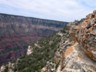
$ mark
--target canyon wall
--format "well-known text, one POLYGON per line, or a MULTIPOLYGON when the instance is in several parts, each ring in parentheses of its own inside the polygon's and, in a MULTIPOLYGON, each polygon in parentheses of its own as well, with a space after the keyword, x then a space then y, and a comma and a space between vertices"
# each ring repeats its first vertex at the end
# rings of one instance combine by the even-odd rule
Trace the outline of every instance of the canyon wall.
POLYGON ((19 16, 4 14, 0 14, 0 64, 5 63, 9 61, 14 60, 22 56, 26 53, 26 50, 28 46, 29 45, 41 39, 42 38, 50 36, 58 31, 64 27, 67 23, 68 22, 63 22, 50 20, 35 18, 27 17, 19 16))

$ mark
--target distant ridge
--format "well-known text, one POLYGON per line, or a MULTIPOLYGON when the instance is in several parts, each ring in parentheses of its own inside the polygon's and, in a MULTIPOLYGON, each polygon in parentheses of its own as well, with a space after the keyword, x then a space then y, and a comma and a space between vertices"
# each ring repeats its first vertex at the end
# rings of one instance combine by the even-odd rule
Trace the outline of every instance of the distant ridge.
POLYGON ((10 14, 4 13, 0 13, 0 15, 6 15, 19 17, 24 17, 37 19, 46 20, 54 21, 59 22, 66 22, 69 23, 67 21, 63 21, 57 20, 47 19, 36 17, 26 16, 20 15, 10 14))

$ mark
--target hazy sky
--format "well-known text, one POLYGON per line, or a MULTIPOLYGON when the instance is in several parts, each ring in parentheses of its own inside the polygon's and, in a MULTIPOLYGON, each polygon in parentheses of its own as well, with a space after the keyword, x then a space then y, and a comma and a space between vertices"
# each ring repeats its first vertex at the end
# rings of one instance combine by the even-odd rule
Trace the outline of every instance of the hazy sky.
POLYGON ((34 17, 49 19, 64 21, 72 21, 77 20, 83 18, 89 13, 96 9, 96 0, 0 0, 0 13, 4 13, 11 14, 20 15, 34 17))

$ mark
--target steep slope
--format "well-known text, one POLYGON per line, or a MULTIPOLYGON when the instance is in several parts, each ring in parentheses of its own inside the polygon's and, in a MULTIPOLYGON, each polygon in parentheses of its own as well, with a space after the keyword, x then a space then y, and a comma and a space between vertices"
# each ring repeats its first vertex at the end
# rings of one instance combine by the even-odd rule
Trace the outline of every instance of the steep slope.
POLYGON ((70 28, 69 35, 69 39, 63 43, 63 42, 60 43, 60 47, 58 47, 62 49, 62 53, 61 54, 60 53, 60 51, 57 51, 56 54, 58 55, 59 52, 59 54, 61 55, 59 55, 60 58, 58 60, 58 57, 56 57, 56 55, 54 56, 56 59, 54 59, 58 61, 52 63, 54 64, 51 63, 51 66, 50 63, 48 64, 46 64, 48 65, 44 67, 41 72, 52 72, 50 71, 55 72, 96 72, 96 11, 94 11, 94 12, 88 15, 85 20, 78 25, 77 24, 75 25, 71 25, 70 28), (53 68, 52 65, 53 65, 55 66, 53 68))
POLYGON ((4 14, 0 14, 0 64, 5 63, 11 60, 15 60, 15 59, 24 55, 25 55, 26 51, 26 50, 28 46, 29 45, 41 39, 42 38, 44 38, 52 35, 58 31, 62 28, 67 24, 67 22, 63 22, 50 20, 41 19, 28 17, 19 16, 11 15, 4 14))
POLYGON ((33 45, 28 47, 27 54, 21 58, 20 58, 14 62, 2 66, 1 69, 2 72, 11 72, 9 71, 18 72, 96 72, 96 11, 94 11, 94 12, 88 15, 85 19, 78 22, 76 22, 69 24, 62 30, 57 33, 53 36, 48 39, 43 40, 38 42, 33 45))
POLYGON ((28 47, 26 55, 19 59, 16 60, 18 61, 12 62, 10 64, 10 62, 6 65, 1 66, 1 71, 6 72, 12 71, 15 72, 15 71, 20 72, 40 72, 42 68, 46 65, 46 63, 50 62, 55 59, 53 58, 55 54, 55 53, 58 49, 59 52, 59 46, 60 44, 59 43, 61 42, 61 38, 62 40, 67 41, 65 40, 67 39, 69 35, 68 36, 68 32, 67 29, 66 31, 67 27, 63 28, 66 30, 63 30, 57 33, 51 37, 50 37, 46 39, 40 40, 42 41, 37 41, 37 43, 33 44, 35 45, 29 46, 28 47), (63 35, 63 39, 62 39, 62 35, 63 35))

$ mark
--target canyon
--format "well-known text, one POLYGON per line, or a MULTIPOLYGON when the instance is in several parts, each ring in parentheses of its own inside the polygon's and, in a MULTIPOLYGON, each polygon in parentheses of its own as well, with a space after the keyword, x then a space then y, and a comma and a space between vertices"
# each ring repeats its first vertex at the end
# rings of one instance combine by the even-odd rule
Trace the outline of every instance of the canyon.
POLYGON ((37 42, 32 45, 28 46, 28 48, 25 56, 23 56, 15 61, 16 62, 9 62, 8 64, 4 65, 1 66, 0 71, 3 72, 96 72, 96 10, 86 16, 86 18, 82 20, 82 19, 79 21, 72 22, 68 24, 61 30, 52 36, 46 39, 41 40, 37 42))
POLYGON ((43 19, 31 17, 18 16, 14 15, 2 14, 1 12, 0 17, 0 65, 3 64, 4 64, 10 61, 13 61, 22 56, 26 54, 26 51, 29 45, 32 44, 37 41, 43 38, 47 38, 47 37, 51 36, 60 30, 65 26, 66 26, 68 22, 65 22, 50 20, 43 19))

